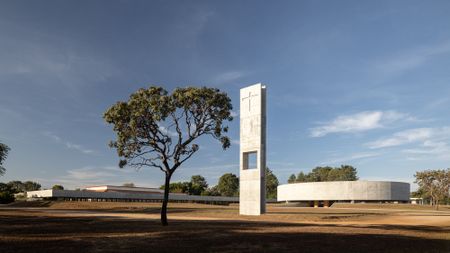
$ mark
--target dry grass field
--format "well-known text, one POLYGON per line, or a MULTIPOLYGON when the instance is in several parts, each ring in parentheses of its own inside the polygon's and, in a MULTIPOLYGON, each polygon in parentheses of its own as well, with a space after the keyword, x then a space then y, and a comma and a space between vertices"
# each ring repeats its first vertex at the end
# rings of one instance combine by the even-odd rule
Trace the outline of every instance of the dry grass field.
POLYGON ((169 203, 169 227, 162 227, 159 222, 159 203, 69 202, 40 202, 33 205, 18 204, 0 207, 0 252, 135 252, 409 252, 450 252, 450 209, 445 207, 438 211, 425 207, 406 205, 336 205, 331 208, 308 208, 279 205, 268 205, 268 213, 258 217, 238 216, 238 205, 223 206, 194 204, 169 203))

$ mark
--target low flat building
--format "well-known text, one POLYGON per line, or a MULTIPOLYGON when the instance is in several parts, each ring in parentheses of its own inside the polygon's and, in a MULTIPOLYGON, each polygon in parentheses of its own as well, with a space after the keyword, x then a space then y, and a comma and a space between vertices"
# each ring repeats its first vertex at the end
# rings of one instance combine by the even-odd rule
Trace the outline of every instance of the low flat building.
POLYGON ((139 187, 123 186, 103 185, 99 185, 101 186, 93 186, 87 187, 83 190, 89 191, 100 192, 115 192, 134 193, 145 193, 160 194, 164 194, 164 190, 156 188, 139 187))
POLYGON ((334 202, 348 202, 352 203, 359 202, 402 202, 407 203, 410 199, 410 184, 401 182, 377 181, 359 181, 343 181, 321 182, 316 182, 296 183, 280 185, 277 189, 277 201, 296 202, 306 202, 315 207, 321 206, 328 207, 334 202))
MULTIPOLYGON (((88 187, 82 190, 56 190, 50 189, 46 190, 32 191, 27 192, 27 200, 43 199, 73 201, 88 201, 111 202, 161 202, 164 197, 164 191, 156 188, 133 187, 104 185, 102 186, 96 186, 88 187)), ((169 201, 180 202, 218 203, 236 203, 240 200, 238 197, 204 196, 188 195, 183 193, 169 193, 169 201)))

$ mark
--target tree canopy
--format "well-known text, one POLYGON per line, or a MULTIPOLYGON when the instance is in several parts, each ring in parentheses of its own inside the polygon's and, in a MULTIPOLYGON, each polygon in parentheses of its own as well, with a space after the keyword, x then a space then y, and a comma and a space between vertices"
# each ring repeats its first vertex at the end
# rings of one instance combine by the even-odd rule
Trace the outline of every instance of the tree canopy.
POLYGON ((3 166, 3 162, 5 161, 7 156, 10 149, 6 144, 0 143, 0 176, 5 175, 3 174, 7 171, 6 170, 3 166))
MULTIPOLYGON (((206 180, 203 176, 199 175, 195 175, 191 177, 191 181, 187 182, 176 182, 170 183, 169 188, 169 192, 174 193, 185 193, 191 195, 202 195, 205 190, 206 192, 208 185, 206 181, 206 180)), ((166 185, 162 185, 159 189, 164 189, 166 185)))
POLYGON ((239 192, 239 181, 238 177, 234 174, 230 173, 226 173, 220 177, 218 182, 217 189, 220 194, 220 195, 229 197, 238 196, 239 192))
POLYGON ((276 199, 277 197, 277 188, 279 184, 279 182, 277 178, 273 172, 267 167, 266 168, 266 172, 265 176, 266 184, 266 197, 269 199, 276 199))
POLYGON ((189 193, 193 195, 201 195, 208 187, 208 185, 205 178, 203 176, 199 175, 195 175, 191 177, 191 182, 190 180, 191 186, 190 184, 190 189, 189 193))
POLYGON ((135 184, 131 182, 127 182, 129 183, 123 183, 122 186, 129 187, 135 187, 135 184))
POLYGON ((355 167, 348 165, 342 165, 339 167, 332 167, 328 166, 324 167, 318 167, 314 168, 311 172, 306 174, 300 171, 296 177, 293 173, 288 179, 288 183, 309 182, 313 182, 336 181, 353 181, 358 180, 357 174, 357 170, 355 167))
POLYGON ((64 187, 61 185, 57 184, 53 186, 52 189, 55 190, 64 190, 64 187))
POLYGON ((24 192, 29 191, 34 191, 39 190, 41 189, 41 185, 39 183, 31 181, 24 181, 26 182, 19 181, 15 180, 17 181, 11 181, 7 183, 8 187, 10 188, 11 192, 16 193, 24 192))
POLYGON ((119 163, 120 168, 126 165, 138 168, 145 166, 158 168, 165 173, 164 199, 161 211, 161 221, 163 225, 167 225, 167 208, 170 180, 174 172, 187 160, 199 150, 199 145, 195 143, 200 136, 209 136, 219 141, 224 149, 230 147, 230 139, 225 135, 228 131, 228 127, 224 123, 233 119, 231 115, 232 105, 229 97, 218 89, 204 87, 200 88, 195 87, 177 88, 170 95, 163 87, 151 87, 147 89, 140 89, 131 95, 127 102, 118 102, 105 111, 104 118, 106 122, 113 125, 113 129, 116 134, 116 140, 109 145, 117 150, 118 156, 122 158, 119 163))
POLYGON ((445 199, 449 198, 450 182, 450 169, 442 170, 427 170, 418 172, 414 175, 416 179, 416 183, 419 185, 422 197, 426 197, 427 196, 431 197, 431 204, 436 206, 437 210, 440 202, 445 199))

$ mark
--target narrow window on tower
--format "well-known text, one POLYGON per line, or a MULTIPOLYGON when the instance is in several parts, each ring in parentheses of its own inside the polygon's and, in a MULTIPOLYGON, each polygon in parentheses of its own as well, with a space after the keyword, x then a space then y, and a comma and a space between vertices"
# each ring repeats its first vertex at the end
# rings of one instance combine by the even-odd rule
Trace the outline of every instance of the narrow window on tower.
POLYGON ((244 170, 251 169, 257 169, 257 151, 253 151, 249 152, 244 152, 243 155, 243 168, 244 170))

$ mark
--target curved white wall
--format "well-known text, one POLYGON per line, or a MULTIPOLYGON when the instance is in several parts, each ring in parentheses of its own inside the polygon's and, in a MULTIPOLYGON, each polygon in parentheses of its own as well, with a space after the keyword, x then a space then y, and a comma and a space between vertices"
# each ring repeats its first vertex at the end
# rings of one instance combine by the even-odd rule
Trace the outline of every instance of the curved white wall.
POLYGON ((331 182, 319 182, 297 183, 280 185, 277 189, 277 201, 303 201, 326 200, 340 200, 373 201, 408 201, 410 196, 410 187, 409 183, 382 181, 335 181, 331 182))

